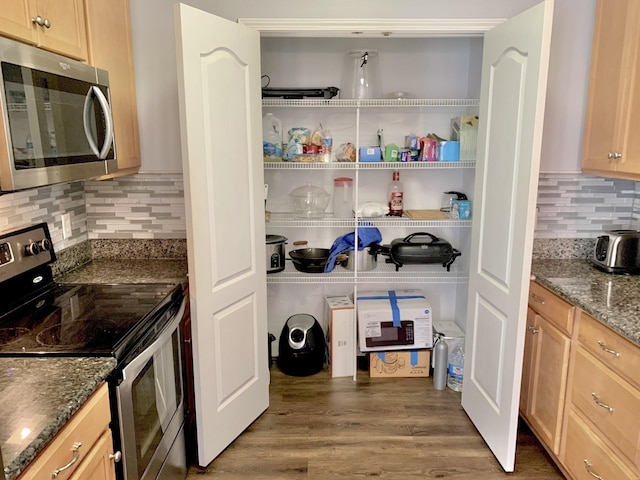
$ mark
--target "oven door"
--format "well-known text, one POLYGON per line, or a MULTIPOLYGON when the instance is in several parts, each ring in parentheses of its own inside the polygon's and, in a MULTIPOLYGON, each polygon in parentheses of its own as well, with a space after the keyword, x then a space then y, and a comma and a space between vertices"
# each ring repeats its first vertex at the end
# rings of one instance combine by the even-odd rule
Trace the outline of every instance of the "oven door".
POLYGON ((184 312, 186 300, 182 300, 182 306, 149 347, 145 349, 127 364, 122 371, 122 382, 116 387, 124 478, 128 480, 184 479, 186 475, 186 460, 183 429, 184 417, 179 325, 184 312))

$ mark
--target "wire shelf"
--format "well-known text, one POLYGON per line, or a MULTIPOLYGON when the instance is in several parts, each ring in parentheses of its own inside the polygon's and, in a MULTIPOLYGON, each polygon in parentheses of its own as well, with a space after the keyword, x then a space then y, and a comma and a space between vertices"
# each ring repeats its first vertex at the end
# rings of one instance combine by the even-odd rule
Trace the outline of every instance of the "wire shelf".
POLYGON ((302 99, 270 99, 262 99, 262 105, 265 107, 302 107, 306 108, 310 107, 333 108, 364 108, 397 107, 401 108, 406 107, 479 107, 479 99, 314 99, 310 98, 302 99))
POLYGON ((264 169, 273 170, 289 170, 306 169, 321 170, 325 169, 334 170, 338 170, 342 169, 349 170, 365 170, 374 169, 393 170, 416 169, 467 169, 476 167, 476 161, 437 162, 371 162, 331 162, 327 163, 317 162, 294 162, 284 161, 282 162, 264 162, 264 169))
POLYGON ((319 227, 323 228, 328 227, 349 227, 354 228, 359 221, 359 228, 376 227, 454 227, 469 228, 472 224, 471 220, 414 220, 407 217, 359 217, 358 219, 352 218, 339 218, 328 215, 321 218, 305 219, 296 218, 291 212, 276 213, 272 212, 270 217, 270 221, 266 222, 267 227, 297 227, 312 228, 319 227))
POLYGON ((290 261, 286 260, 284 272, 267 274, 267 283, 325 283, 360 284, 382 283, 423 284, 468 284, 468 272, 460 269, 453 264, 449 272, 440 264, 418 265, 404 265, 396 272, 394 264, 388 264, 380 256, 375 270, 363 272, 356 272, 348 270, 341 266, 336 266, 332 272, 311 274, 297 271, 290 261))

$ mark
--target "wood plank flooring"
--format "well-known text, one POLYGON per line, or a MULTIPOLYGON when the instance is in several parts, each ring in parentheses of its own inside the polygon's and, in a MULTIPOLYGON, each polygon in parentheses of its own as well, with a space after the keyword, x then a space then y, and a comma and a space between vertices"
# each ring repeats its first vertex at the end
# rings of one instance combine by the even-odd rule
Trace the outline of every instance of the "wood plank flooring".
POLYGON ((398 480, 429 479, 546 479, 564 479, 526 426, 521 427, 518 439, 516 471, 510 474, 504 473, 460 406, 460 394, 448 389, 435 391, 431 378, 370 379, 367 373, 359 372, 357 381, 347 378, 332 379, 326 371, 307 377, 284 376, 275 366, 271 369, 270 408, 215 460, 207 468, 191 467, 187 478, 191 480, 220 479, 239 480, 248 479, 279 480, 316 479, 320 480, 374 478, 398 480))

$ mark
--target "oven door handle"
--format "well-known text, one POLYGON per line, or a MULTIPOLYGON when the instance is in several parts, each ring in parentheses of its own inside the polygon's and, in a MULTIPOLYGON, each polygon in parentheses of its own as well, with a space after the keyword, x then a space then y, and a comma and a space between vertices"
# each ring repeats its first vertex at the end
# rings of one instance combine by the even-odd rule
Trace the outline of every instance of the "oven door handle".
POLYGON ((158 337, 158 338, 139 354, 128 364, 122 369, 122 379, 125 383, 129 374, 132 373, 132 378, 134 378, 142 367, 151 359, 160 346, 170 339, 173 333, 176 329, 181 321, 185 311, 187 298, 185 296, 181 302, 181 306, 171 322, 167 324, 158 337))

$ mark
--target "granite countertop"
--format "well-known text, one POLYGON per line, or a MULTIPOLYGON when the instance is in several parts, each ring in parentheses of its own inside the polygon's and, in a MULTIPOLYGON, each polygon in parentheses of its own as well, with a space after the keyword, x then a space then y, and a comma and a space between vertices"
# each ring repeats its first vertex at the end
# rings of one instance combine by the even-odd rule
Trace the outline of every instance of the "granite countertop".
POLYGON ((0 442, 5 480, 14 480, 46 445, 107 377, 117 364, 114 358, 0 358, 0 442))
MULTIPOLYGON (((48 443, 106 378, 116 365, 115 358, 51 358, 0 358, 0 451, 6 480, 14 480, 48 443), (26 427, 32 431, 23 438, 22 433, 26 427)), ((108 258, 95 260, 54 279, 59 282, 72 283, 166 283, 185 284, 187 280, 187 259, 131 259, 125 260, 108 258)))
POLYGON ((100 259, 95 260, 57 278, 56 281, 72 283, 185 283, 187 279, 187 259, 130 259, 126 260, 116 259, 100 259))
POLYGON ((635 343, 640 345, 640 276, 620 275, 609 274, 596 269, 584 259, 539 259, 532 262, 532 274, 538 282, 569 302, 577 306, 592 316, 635 343))

